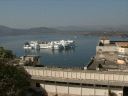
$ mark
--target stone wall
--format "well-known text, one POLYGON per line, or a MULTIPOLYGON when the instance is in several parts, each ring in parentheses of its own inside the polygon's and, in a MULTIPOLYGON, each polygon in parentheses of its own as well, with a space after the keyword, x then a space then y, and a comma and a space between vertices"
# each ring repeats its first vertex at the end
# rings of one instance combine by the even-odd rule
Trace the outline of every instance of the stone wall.
POLYGON ((48 93, 53 94, 61 94, 61 95, 59 96, 64 96, 63 94, 67 94, 69 95, 65 95, 66 96, 70 95, 75 96, 108 96, 108 90, 110 89, 112 93, 117 94, 117 96, 124 96, 122 95, 123 93, 122 89, 124 85, 125 86, 128 86, 128 73, 126 72, 115 72, 101 71, 97 71, 79 70, 72 70, 56 68, 48 69, 50 68, 34 68, 30 67, 26 68, 26 70, 34 79, 34 80, 41 81, 41 79, 44 83, 42 81, 41 85, 48 93), (92 85, 105 85, 103 84, 107 85, 103 87, 96 87, 92 85), (50 81, 55 82, 55 84, 50 84, 50 82, 45 82, 45 81, 50 81), (110 88, 106 86, 115 86, 114 87, 110 88), (122 86, 122 87, 118 88, 115 87, 117 86, 122 86), (88 84, 91 84, 91 86, 86 85, 88 84), (77 83, 74 82, 78 81, 77 82, 77 83), (59 84, 56 83, 58 83, 59 81, 59 84), (60 84, 61 83, 63 84, 60 84))
POLYGON ((105 71, 107 72, 99 71, 89 71, 87 70, 77 71, 58 69, 50 69, 40 68, 42 69, 35 68, 34 70, 30 68, 26 69, 29 74, 33 76, 42 77, 48 77, 53 78, 51 77, 58 79, 60 78, 61 79, 81 80, 94 80, 107 82, 111 81, 110 82, 114 81, 112 82, 124 82, 128 83, 128 74, 124 72, 125 73, 121 72, 109 72, 105 71))
POLYGON ((96 52, 117 52, 118 50, 116 46, 96 46, 96 52))
MULTIPOLYGON (((103 87, 99 87, 91 86, 92 87, 88 86, 83 86, 77 85, 79 86, 71 85, 65 85, 51 84, 41 84, 41 87, 46 88, 44 89, 48 92, 48 96, 56 96, 54 95, 58 94, 58 96, 109 96, 109 92, 108 88, 103 87)), ((117 95, 115 96, 122 96, 123 92, 122 88, 110 88, 112 94, 113 93, 117 95)))

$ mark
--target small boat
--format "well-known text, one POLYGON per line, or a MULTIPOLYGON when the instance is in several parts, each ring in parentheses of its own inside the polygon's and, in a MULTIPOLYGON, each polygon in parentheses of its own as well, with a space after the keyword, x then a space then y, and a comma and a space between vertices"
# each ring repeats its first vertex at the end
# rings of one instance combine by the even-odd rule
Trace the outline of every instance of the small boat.
POLYGON ((52 49, 54 47, 52 43, 50 42, 39 42, 39 45, 41 49, 48 49, 48 48, 52 49))
POLYGON ((64 48, 69 48, 75 46, 75 42, 72 40, 60 40, 60 42, 64 48))
POLYGON ((62 45, 56 44, 55 44, 53 48, 54 49, 62 49, 62 45))
POLYGON ((38 41, 30 41, 30 43, 29 43, 32 48, 35 49, 40 49, 40 47, 38 43, 38 41))
POLYGON ((26 42, 23 47, 25 49, 32 49, 32 46, 27 42, 26 42))

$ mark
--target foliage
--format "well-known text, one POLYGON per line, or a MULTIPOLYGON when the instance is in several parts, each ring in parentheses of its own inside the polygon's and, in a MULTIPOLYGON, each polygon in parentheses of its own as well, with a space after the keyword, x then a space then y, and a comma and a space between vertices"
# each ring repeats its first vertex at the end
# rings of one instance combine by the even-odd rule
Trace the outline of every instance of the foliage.
POLYGON ((98 67, 99 69, 103 68, 102 64, 99 64, 98 67))
POLYGON ((22 67, 10 65, 8 64, 0 64, 0 96, 21 96, 19 95, 21 91, 25 88, 30 85, 30 75, 27 74, 27 73, 22 67))
POLYGON ((0 47, 0 58, 14 58, 15 56, 12 52, 11 50, 7 50, 2 47, 0 47))

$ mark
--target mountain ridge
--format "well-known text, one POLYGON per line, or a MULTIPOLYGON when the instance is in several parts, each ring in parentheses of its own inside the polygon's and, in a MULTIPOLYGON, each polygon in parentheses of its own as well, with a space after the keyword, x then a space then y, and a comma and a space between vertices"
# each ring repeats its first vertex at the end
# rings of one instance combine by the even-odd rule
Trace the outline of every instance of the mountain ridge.
POLYGON ((80 33, 85 34, 93 34, 91 33, 96 34, 103 33, 122 32, 122 33, 125 32, 125 33, 128 32, 128 25, 122 26, 124 25, 120 26, 102 26, 104 25, 100 26, 88 26, 90 25, 86 26, 72 26, 58 27, 54 28, 46 27, 36 27, 23 29, 19 28, 13 28, 2 25, 0 25, 0 36, 16 35, 36 34, 51 33, 67 33, 65 34, 70 33, 76 33, 80 34, 78 33, 82 34, 80 33))
POLYGON ((0 34, 1 36, 12 35, 18 35, 31 34, 35 34, 48 33, 54 33, 58 31, 58 30, 54 28, 42 27, 38 27, 25 29, 15 28, 8 27, 6 26, 0 25, 0 34))

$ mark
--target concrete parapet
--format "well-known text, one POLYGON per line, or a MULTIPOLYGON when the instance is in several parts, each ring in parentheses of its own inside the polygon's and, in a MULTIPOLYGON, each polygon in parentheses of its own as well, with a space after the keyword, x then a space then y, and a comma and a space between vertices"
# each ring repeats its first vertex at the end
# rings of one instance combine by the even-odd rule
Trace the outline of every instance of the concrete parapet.
POLYGON ((116 96, 122 96, 123 92, 122 89, 124 86, 128 86, 128 73, 126 72, 116 72, 102 71, 98 71, 80 70, 62 69, 58 68, 50 69, 52 68, 47 68, 29 67, 25 67, 26 71, 32 76, 32 79, 40 83, 42 87, 46 89, 49 94, 49 92, 52 93, 61 94, 57 96, 64 96, 63 94, 69 94, 65 96, 70 96, 72 95, 75 96, 79 95, 77 96, 108 96, 108 87, 114 86, 120 87, 118 88, 114 88, 110 90, 118 95, 116 96), (100 86, 98 85, 103 86, 102 88, 96 86, 100 86))

